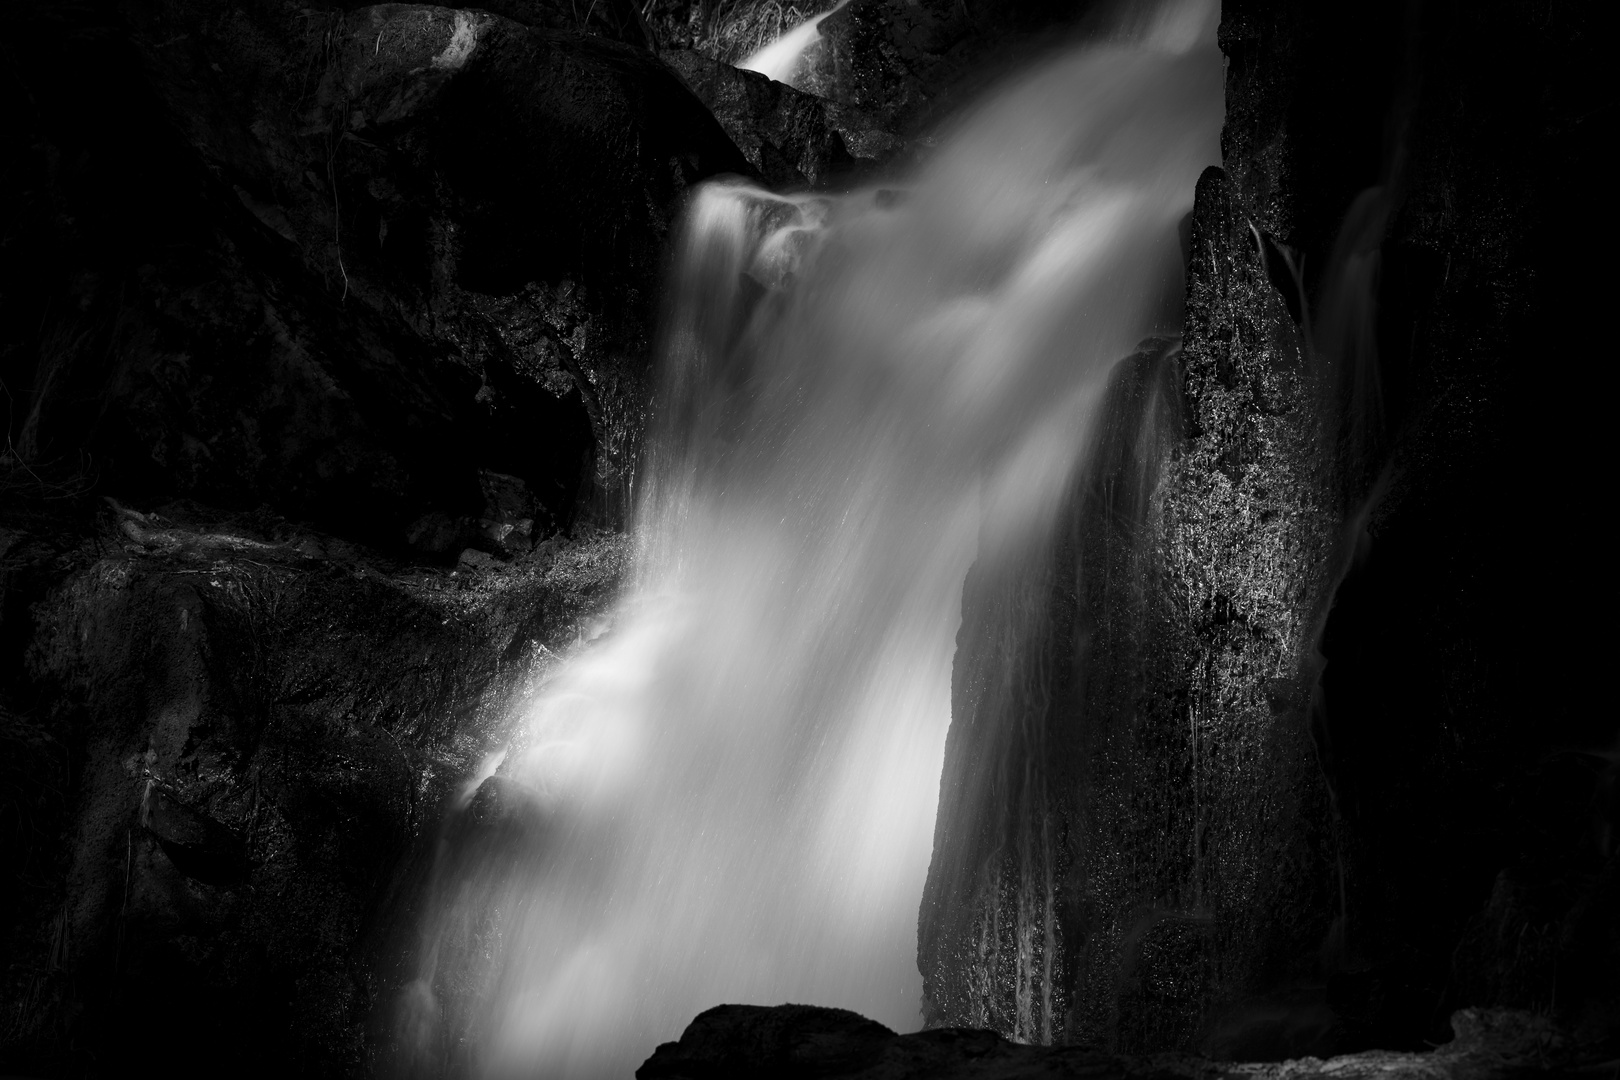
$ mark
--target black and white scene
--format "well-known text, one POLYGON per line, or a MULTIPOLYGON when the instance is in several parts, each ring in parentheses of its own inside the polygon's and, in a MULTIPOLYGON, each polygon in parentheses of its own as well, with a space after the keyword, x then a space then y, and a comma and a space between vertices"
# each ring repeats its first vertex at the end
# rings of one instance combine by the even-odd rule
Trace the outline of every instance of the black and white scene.
POLYGON ((0 26, 0 1080, 287 1078, 404 1080, 1620 1080, 1620 715, 1614 687, 1612 532, 1616 238, 1614 13, 1599 0, 485 0, 476 8, 344 0, 8 0, 0 26))

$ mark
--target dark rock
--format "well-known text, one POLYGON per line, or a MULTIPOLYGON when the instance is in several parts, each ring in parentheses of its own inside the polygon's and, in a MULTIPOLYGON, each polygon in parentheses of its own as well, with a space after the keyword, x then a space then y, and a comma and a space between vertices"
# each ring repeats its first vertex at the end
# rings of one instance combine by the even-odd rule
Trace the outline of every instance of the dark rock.
POLYGON ((70 518, 7 519, 4 529, 0 733, 8 782, 15 764, 36 770, 0 797, 0 814, 27 828, 6 833, 0 853, 18 888, 5 890, 6 948, 0 976, 13 1018, 2 1037, 6 1064, 51 1074, 82 1072, 183 1019, 187 1037, 165 1048, 165 1067, 180 1076, 226 1068, 249 1076, 303 1069, 334 1076, 365 1072, 372 1005, 412 946, 409 907, 434 854, 437 824, 462 780, 497 736, 515 694, 579 636, 579 625, 612 599, 625 541, 611 532, 512 561, 498 575, 467 567, 454 575, 401 568, 339 542, 294 530, 270 516, 224 521, 183 505, 161 515, 111 507, 88 533, 70 518), (172 543, 120 545, 119 525, 136 519, 172 543))
POLYGON ((639 1080, 717 1075, 846 1075, 861 1072, 877 1062, 897 1035, 886 1027, 846 1010, 794 1005, 773 1007, 722 1005, 700 1014, 685 1031, 678 1043, 661 1045, 636 1074, 639 1080))
POLYGON ((812 57, 805 88, 834 100, 881 109, 895 116, 915 117, 924 111, 931 91, 949 78, 936 80, 935 70, 953 47, 966 41, 976 30, 964 5, 946 2, 909 4, 879 0, 856 0, 821 23, 820 56, 812 57))
POLYGON ((1105 408, 1139 461, 1097 451, 1055 534, 1001 581, 977 569, 966 586, 935 850, 919 930, 928 1022, 984 1025, 1023 1039, 1090 1042, 1124 1051, 1173 1048, 1281 1054, 1414 1049, 1445 1037, 1440 1018, 1467 1004, 1544 1010, 1595 1040, 1614 1039, 1620 1010, 1620 889, 1609 829, 1615 722, 1589 681, 1550 673, 1602 668, 1576 589, 1546 584, 1547 567, 1595 560, 1603 529, 1587 511, 1603 406, 1535 373, 1529 355, 1592 356, 1603 350, 1583 312, 1613 277, 1575 249, 1574 207, 1595 205, 1591 135, 1577 135, 1593 93, 1585 58, 1602 38, 1582 8, 1539 23, 1511 4, 1474 9, 1460 21, 1407 5, 1299 5, 1231 0, 1219 33, 1227 57, 1225 167, 1201 178, 1190 224, 1183 347, 1164 369, 1163 422, 1128 387, 1142 358, 1126 364, 1105 408), (1548 530, 1531 507, 1567 507, 1548 530))
POLYGON ((1075 1048, 1049 1048, 1018 1045, 985 1030, 942 1029, 902 1036, 877 1023, 845 1010, 800 1005, 762 1006, 722 1005, 698 1015, 676 1043, 663 1044, 636 1072, 637 1080, 720 1080, 724 1078, 826 1078, 981 1077, 985 1079, 1022 1077, 1084 1077, 1111 1080, 1166 1078, 1194 1075, 1075 1048))
POLYGON ((480 473, 480 483, 485 499, 484 513, 485 519, 506 523, 514 523, 535 517, 536 505, 534 496, 522 478, 483 469, 480 473))
POLYGON ((528 26, 558 31, 573 31, 601 36, 624 44, 646 49, 655 47, 640 7, 631 0, 606 0, 585 6, 583 10, 577 5, 556 0, 492 0, 480 8, 528 26))
POLYGON ((488 553, 473 548, 469 548, 462 551, 457 561, 459 566, 485 570, 494 568, 497 564, 497 560, 488 553))
POLYGON ((505 554, 516 554, 529 550, 536 538, 536 521, 540 508, 532 492, 520 477, 484 470, 480 474, 480 482, 485 498, 484 515, 479 524, 483 539, 505 554))
POLYGON ((698 0, 651 0, 644 8, 649 28, 659 51, 690 50, 729 65, 736 65, 803 21, 831 8, 837 0, 790 0, 789 4, 761 3, 756 0, 717 0, 713 2, 698 0))
MULTIPOLYGON (((1067 37, 1096 5, 1030 0, 999 0, 970 4, 949 0, 854 0, 819 23, 820 39, 809 45, 797 70, 787 80, 793 88, 827 101, 826 111, 851 156, 859 160, 895 160, 926 148, 929 130, 991 83, 1067 37)), ((835 8, 837 0, 803 0, 787 5, 744 0, 698 3, 687 0, 654 0, 646 10, 660 53, 684 71, 696 61, 681 58, 688 53, 729 66, 737 64, 797 24, 835 8)), ((711 106, 746 150, 753 134, 739 135, 725 115, 731 106, 711 106)))
POLYGON ((946 1028, 901 1035, 845 1010, 797 1005, 768 1007, 724 1005, 698 1015, 676 1043, 663 1043, 636 1073, 637 1080, 736 1080, 783 1077, 804 1080, 923 1080, 1037 1080, 1326 1080, 1333 1077, 1361 1080, 1507 1080, 1511 1077, 1599 1076, 1615 1063, 1584 1056, 1546 1018, 1518 1012, 1461 1010, 1451 1018, 1457 1037, 1431 1053, 1366 1053, 1323 1060, 1310 1058, 1273 1064, 1224 1064, 1177 1056, 1127 1057, 1079 1047, 1047 1047, 1016 1044, 988 1030, 946 1028))
POLYGON ((441 555, 464 547, 465 529, 464 522, 441 512, 432 512, 419 518, 408 527, 405 533, 405 540, 414 549, 428 555, 441 555))
POLYGON ((392 544, 423 514, 479 518, 479 468, 521 476, 543 505, 539 529, 566 527, 578 513, 607 524, 622 521, 646 402, 645 366, 662 245, 685 188, 706 175, 750 168, 703 107, 652 55, 605 39, 522 25, 494 15, 402 4, 318 15, 266 0, 220 15, 183 0, 165 0, 113 15, 95 5, 26 4, 8 15, 8 33, 28 42, 5 85, 6 145, 18 151, 4 178, 5 287, 0 289, 0 375, 12 396, 9 463, 61 486, 97 484, 147 501, 182 495, 241 510, 262 503, 373 542, 392 544))
POLYGON ((1305 644, 1287 612, 1333 538, 1317 524, 1312 400, 1299 377, 1299 343, 1226 201, 1225 177, 1213 169, 1198 184, 1186 339, 1180 349, 1159 341, 1119 366, 1104 402, 1101 427, 1057 533, 997 577, 976 570, 967 583, 953 684, 953 719, 919 938, 928 1023, 986 1025, 1028 1041, 1081 1042, 1132 1052, 1196 1046, 1210 998, 1253 981, 1273 950, 1312 949, 1327 929, 1331 858, 1323 849, 1328 799, 1301 716, 1301 691, 1263 684, 1250 673, 1284 668, 1305 644), (1257 492, 1301 505, 1262 519, 1238 518, 1257 492), (1252 802, 1262 789, 1274 807, 1256 816, 1252 802), (1226 447, 1245 446, 1235 477, 1226 447))
POLYGON ((216 887, 239 884, 249 872, 247 844, 229 828, 206 814, 194 811, 159 787, 156 781, 149 781, 140 808, 140 823, 158 842, 165 855, 184 876, 216 887))
POLYGON ((1582 72, 1604 35, 1596 15, 1576 4, 1546 23, 1511 5, 1487 5, 1456 21, 1396 4, 1305 12, 1287 5, 1229 3, 1221 39, 1230 58, 1225 149, 1238 196, 1254 220, 1317 267, 1317 318, 1339 284, 1329 270, 1374 199, 1387 200, 1387 221, 1368 252, 1376 278, 1362 319, 1373 344, 1373 410, 1354 406, 1342 370, 1329 380, 1341 416, 1333 433, 1345 461, 1334 484, 1346 523, 1331 610, 1321 613, 1318 702, 1311 718, 1338 814, 1345 871, 1345 926, 1328 967, 1371 978, 1370 992, 1354 1006, 1361 1035, 1387 1047, 1435 1039, 1433 1017, 1461 1004, 1538 1009, 1615 1034, 1620 1011, 1617 870, 1612 849, 1593 843, 1600 795, 1620 734, 1587 682, 1553 674, 1602 666, 1577 590, 1545 587, 1548 566, 1582 564, 1608 533, 1586 502, 1606 406, 1546 379, 1526 356, 1594 356, 1605 346, 1584 314, 1612 288, 1612 271, 1586 254, 1611 236, 1575 238, 1600 192, 1589 179, 1597 151, 1584 120, 1596 88, 1582 72), (1550 531, 1529 505, 1568 507, 1550 531))
POLYGON ((493 467, 523 476, 561 522, 570 517, 576 489, 590 519, 611 524, 623 521, 647 402, 646 373, 653 305, 668 230, 686 187, 707 175, 752 171, 722 130, 672 74, 649 55, 596 39, 526 29, 490 16, 386 6, 351 15, 341 81, 324 84, 331 121, 365 133, 349 156, 362 213, 437 221, 424 319, 443 320, 438 336, 449 339, 479 376, 499 440, 488 460, 493 467), (582 406, 592 435, 589 459, 570 465, 558 457, 543 471, 530 464, 547 418, 542 406, 559 391, 582 406), (460 30, 469 50, 449 81, 433 63, 448 50, 460 30), (408 47, 418 24, 431 17, 438 28, 430 44, 408 47), (389 58, 390 31, 400 36, 400 55, 389 58), (386 189, 370 183, 377 172, 393 181, 386 189))
MULTIPOLYGON (((855 162, 844 139, 843 124, 855 110, 847 110, 751 71, 743 70, 691 50, 671 50, 661 57, 680 74, 697 97, 707 106, 754 167, 774 188, 825 187, 846 176, 855 162)), ((854 132, 855 142, 864 148, 881 145, 881 141, 854 132)), ((875 164, 884 148, 861 155, 875 164)))

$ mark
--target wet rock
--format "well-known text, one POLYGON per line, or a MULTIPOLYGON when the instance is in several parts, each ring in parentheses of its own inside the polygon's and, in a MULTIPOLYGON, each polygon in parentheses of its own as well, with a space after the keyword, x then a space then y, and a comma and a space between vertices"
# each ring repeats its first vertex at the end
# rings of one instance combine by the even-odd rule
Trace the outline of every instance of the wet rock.
MULTIPOLYGON (((1533 523, 1509 490, 1528 483, 1536 504, 1581 507, 1606 407, 1551 386, 1523 356, 1594 354, 1602 339, 1580 313, 1612 289, 1612 275, 1570 231, 1600 192, 1588 182, 1596 145, 1575 134, 1593 88, 1577 72, 1601 34, 1582 8, 1553 25, 1503 5, 1456 23, 1399 7, 1327 6, 1309 13, 1286 4, 1228 3, 1220 36, 1229 57, 1225 151, 1235 196, 1247 217, 1318 270, 1313 317, 1338 417, 1330 428, 1341 459, 1333 485, 1345 524, 1330 609, 1322 612, 1311 722, 1334 797, 1345 869, 1344 928, 1329 943, 1330 969, 1372 983, 1353 1011, 1362 1036, 1408 1047, 1437 1038, 1431 1018, 1461 1004, 1544 1010, 1571 1024, 1620 1015, 1620 946, 1607 928, 1620 924, 1614 852, 1593 839, 1617 728, 1585 683, 1549 674, 1603 665, 1574 591, 1542 588, 1547 566, 1579 564, 1605 544, 1606 526, 1577 508, 1552 531, 1533 523), (1346 335, 1356 321, 1324 312, 1345 279, 1328 268, 1359 237, 1375 279, 1358 311, 1375 347, 1372 401, 1345 380, 1346 335), (1367 241, 1366 212, 1383 202, 1388 221, 1367 241), (1469 508, 1489 503, 1500 509, 1488 524, 1469 508), (1512 64, 1512 89, 1499 77, 1512 64)), ((1614 1019, 1592 1024, 1615 1036, 1614 1019)))
POLYGON ((47 1073, 84 1068, 185 1014, 189 1035, 165 1054, 179 1075, 226 1067, 251 1075, 299 1067, 330 1075, 361 1075, 372 1053, 367 1027, 374 1002, 411 946, 409 900, 433 854, 438 820, 504 723, 514 698, 581 635, 580 625, 611 600, 626 544, 609 532, 509 563, 499 574, 478 565, 451 574, 405 566, 264 517, 225 521, 184 505, 157 513, 105 506, 88 532, 71 519, 7 520, 6 539, 0 734, 8 763, 29 761, 42 783, 8 786, 0 810, 31 826, 5 835, 5 865, 18 868, 20 889, 7 891, 4 987, 16 1021, 4 1034, 6 1061, 47 1073), (175 543, 119 546, 120 524, 135 514, 175 543), (251 552, 202 542, 212 536, 255 541, 251 552), (26 590, 25 611, 8 602, 13 587, 26 590))
POLYGON ((240 883, 249 871, 247 844, 229 828, 206 814, 192 810, 152 782, 144 793, 139 814, 141 826, 156 839, 165 855, 184 876, 213 886, 228 886, 240 883))
POLYGON ((663 1044, 636 1072, 637 1080, 707 1080, 728 1077, 872 1078, 931 1077, 1096 1077, 1111 1080, 1192 1075, 1140 1066, 1088 1050, 1024 1047, 984 1030, 942 1029, 901 1036, 879 1024, 844 1010, 800 1005, 762 1006, 722 1005, 697 1016, 676 1043, 663 1044))
POLYGON ((1105 408, 1129 452, 1094 460, 1063 511, 1067 523, 1001 581, 977 569, 967 582, 953 685, 953 720, 919 943, 928 1023, 985 1025, 1021 1039, 1088 1042, 1127 1051, 1172 1048, 1330 1055, 1353 1049, 1411 1050, 1441 1040, 1440 1018, 1464 1004, 1548 1010, 1565 1025, 1615 1037, 1620 896, 1608 824, 1614 722, 1585 685, 1545 674, 1602 664, 1569 591, 1532 585, 1571 551, 1594 552, 1604 529, 1577 510, 1555 531, 1531 528, 1499 484, 1525 477, 1538 505, 1583 506, 1600 406, 1571 402, 1516 359, 1549 348, 1536 328, 1554 327, 1560 356, 1601 349, 1577 310, 1607 280, 1561 239, 1570 208, 1586 198, 1590 141, 1569 136, 1591 87, 1535 58, 1588 49, 1599 38, 1580 14, 1554 28, 1502 7, 1456 23, 1415 8, 1227 2, 1219 37, 1228 59, 1222 168, 1201 177, 1189 226, 1183 342, 1161 375, 1164 423, 1142 406, 1139 357, 1126 362, 1105 408), (1535 94, 1506 89, 1490 75, 1506 63, 1535 94))
POLYGON ((423 515, 479 518, 479 468, 521 476, 540 501, 539 531, 568 526, 578 514, 608 525, 622 521, 646 403, 645 371, 661 247, 685 189, 703 176, 751 169, 703 107, 652 55, 615 42, 453 9, 398 4, 316 16, 277 4, 251 4, 220 17, 184 0, 137 6, 116 20, 96 6, 25 5, 11 15, 12 30, 35 43, 6 84, 6 144, 19 152, 5 179, 5 287, 0 290, 0 338, 16 462, 59 485, 101 484, 144 501, 183 495, 239 510, 262 503, 374 543, 394 544, 423 515))
POLYGON ((405 532, 405 540, 414 549, 428 555, 441 555, 460 548, 464 535, 464 527, 461 521, 441 512, 434 512, 422 516, 412 523, 405 532))
POLYGON ((718 1080, 734 1078, 796 1077, 805 1080, 921 1078, 999 1080, 1082 1078, 1089 1080, 1326 1080, 1333 1077, 1355 1080, 1506 1080, 1511 1077, 1597 1076, 1614 1064, 1575 1050, 1547 1019, 1505 1010, 1461 1010, 1451 1018, 1457 1037, 1431 1053, 1367 1053, 1323 1059, 1307 1058, 1270 1064, 1219 1063, 1181 1056, 1126 1057, 1080 1047, 1047 1047, 1016 1044, 988 1030, 946 1028, 901 1035, 846 1010, 798 1005, 767 1007, 725 1004, 695 1017, 678 1042, 662 1044, 636 1073, 638 1080, 718 1080))
POLYGON ((1312 950, 1328 928, 1327 800, 1294 688, 1281 712, 1272 705, 1278 688, 1254 677, 1290 663, 1310 627, 1289 615, 1294 590, 1332 541, 1314 512, 1310 399, 1296 380, 1298 344, 1277 302, 1219 198, 1224 178, 1213 170, 1200 181, 1193 236, 1214 254, 1191 269, 1190 288, 1211 290, 1209 305, 1189 302, 1189 331, 1183 342, 1153 341, 1117 367, 1101 409, 1097 435, 1055 531, 997 574, 975 569, 965 587, 939 816, 918 934, 928 1024, 990 1026, 1020 1040, 1098 1045, 1129 1052, 1196 1047, 1211 1000, 1258 979, 1258 958, 1274 950, 1312 950), (1304 510, 1255 520, 1245 514, 1261 490, 1271 499, 1300 501, 1304 510), (1223 447, 1248 431, 1248 455, 1237 478, 1223 470, 1223 447), (1225 398, 1186 392, 1217 369, 1225 398), (1239 353, 1232 341, 1278 347, 1239 353), (1272 809, 1250 813, 1260 791, 1272 809))
POLYGON ((940 2, 917 4, 890 3, 885 0, 857 0, 822 21, 819 55, 810 58, 805 88, 834 100, 880 109, 894 116, 914 117, 924 111, 932 90, 941 89, 936 68, 950 50, 973 35, 975 28, 964 5, 940 2))
POLYGON ((501 19, 430 9, 384 7, 352 15, 340 76, 322 85, 328 119, 364 135, 348 156, 360 212, 383 222, 427 218, 431 285, 420 317, 433 320, 480 382, 475 397, 493 424, 489 467, 522 476, 562 525, 577 511, 609 525, 623 520, 647 403, 646 369, 663 245, 685 189, 708 175, 752 172, 725 134, 676 77, 649 55, 608 42, 524 28, 501 19), (535 467, 536 449, 578 427, 560 406, 582 410, 589 423, 589 454, 569 457, 558 443, 545 469, 535 467), (453 80, 435 66, 462 27, 467 55, 457 52, 453 80), (437 38, 422 46, 409 46, 420 25, 431 18, 437 38), (398 54, 390 57, 391 33, 399 38, 398 54))
POLYGON ((519 477, 483 469, 480 473, 480 483, 485 502, 484 511, 486 519, 509 523, 533 519, 536 509, 535 498, 525 482, 519 477))
MULTIPOLYGON (((1015 69, 1031 53, 1053 46, 1096 5, 1053 4, 1040 0, 1011 0, 965 5, 947 0, 854 0, 835 12, 836 0, 804 0, 786 5, 745 0, 707 4, 676 0, 656 0, 646 9, 661 55, 684 72, 700 63, 692 56, 732 67, 807 18, 827 15, 819 25, 821 37, 808 46, 796 71, 787 80, 793 88, 818 98, 849 154, 858 161, 909 161, 929 145, 928 130, 997 77, 1015 69)), ((734 104, 715 105, 701 88, 694 86, 746 151, 757 137, 748 124, 726 120, 734 104)), ((775 104, 751 111, 758 117, 777 110, 775 104)))
POLYGON ((557 0, 493 0, 480 8, 525 25, 557 31, 573 31, 601 36, 628 45, 640 48, 656 48, 640 6, 629 0, 606 0, 583 8, 557 0))
POLYGON ((531 490, 520 477, 484 470, 479 475, 485 501, 484 515, 480 523, 484 537, 504 553, 515 554, 528 550, 536 538, 536 521, 540 508, 531 490))
POLYGON ((750 0, 726 0, 716 3, 704 3, 697 0, 651 0, 643 10, 659 52, 690 50, 729 65, 738 64, 801 22, 831 8, 837 0, 790 0, 788 4, 761 3, 750 0))
POLYGON ((479 570, 487 570, 495 568, 498 564, 497 560, 488 553, 473 548, 469 548, 461 552, 457 560, 459 566, 479 570))
POLYGON ((779 189, 826 186, 855 163, 835 123, 828 103, 752 71, 743 70, 691 50, 672 50, 661 54, 663 60, 675 69, 720 122, 727 133, 768 183, 779 189))
POLYGON ((821 40, 810 48, 797 87, 843 105, 857 106, 882 119, 879 126, 910 140, 922 134, 1001 75, 1012 73, 1032 55, 1059 43, 1089 14, 1094 4, 1054 4, 1041 0, 993 0, 987 3, 963 4, 948 0, 854 0, 819 23, 821 40))

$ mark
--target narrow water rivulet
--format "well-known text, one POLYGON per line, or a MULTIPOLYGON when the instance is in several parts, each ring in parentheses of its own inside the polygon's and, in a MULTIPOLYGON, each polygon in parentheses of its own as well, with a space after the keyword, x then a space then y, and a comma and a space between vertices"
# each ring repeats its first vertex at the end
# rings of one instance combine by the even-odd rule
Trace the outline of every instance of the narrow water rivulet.
POLYGON ((1087 440, 1111 367, 1150 335, 1176 332, 1182 272, 1178 236, 1200 170, 1217 159, 1222 95, 1213 3, 1140 10, 1128 26, 1041 63, 962 116, 914 177, 840 197, 775 195, 736 181, 703 187, 690 202, 669 285, 657 416, 639 483, 635 567, 612 623, 532 690, 489 782, 530 807, 523 843, 449 857, 424 919, 419 975, 406 998, 402 1034, 424 1068, 488 1075, 623 1076, 705 1007, 722 1002, 829 1004, 857 1010, 903 1032, 920 1024, 916 915, 932 845, 963 579, 975 558, 991 563, 1048 522, 1087 440))

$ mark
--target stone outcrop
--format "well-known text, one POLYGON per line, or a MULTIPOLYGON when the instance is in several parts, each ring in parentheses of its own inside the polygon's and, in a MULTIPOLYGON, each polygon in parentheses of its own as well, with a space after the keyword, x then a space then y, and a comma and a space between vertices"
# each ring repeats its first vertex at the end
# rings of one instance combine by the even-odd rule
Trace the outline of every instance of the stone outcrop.
POLYGON ((1013 1043, 986 1029, 941 1028, 901 1036, 872 1021, 843 1010, 797 1005, 773 1007, 729 1005, 710 1009, 693 1020, 678 1042, 661 1045, 636 1074, 638 1080, 720 1080, 724 1078, 793 1077, 805 1080, 1036 1080, 1330 1080, 1484 1080, 1597 1074, 1614 1063, 1587 1058, 1544 1018, 1510 1011, 1463 1010, 1451 1017, 1454 1037, 1431 1053, 1377 1052, 1267 1064, 1216 1063, 1177 1055, 1129 1057, 1083 1047, 1047 1047, 1013 1043))
POLYGON ((647 369, 663 245, 686 188, 707 175, 752 170, 704 107, 650 54, 603 38, 528 26, 491 14, 404 4, 322 13, 268 0, 220 13, 178 0, 106 10, 94 5, 27 5, 7 17, 16 63, 7 84, 6 263, 0 329, 13 430, 3 467, 147 499, 181 495, 244 511, 265 502, 285 514, 395 546, 421 515, 478 516, 480 468, 522 477, 541 503, 544 531, 567 525, 578 511, 605 524, 623 520, 647 401, 647 369))
POLYGON ((708 107, 759 174, 776 189, 840 187, 894 158, 905 147, 876 112, 829 101, 770 79, 760 73, 740 69, 692 50, 669 50, 661 58, 678 71, 699 99, 708 107))
MULTIPOLYGON (((611 601, 628 546, 622 535, 649 396, 648 368, 668 234, 690 186, 712 175, 758 173, 680 76, 649 51, 636 5, 505 2, 474 11, 399 3, 339 10, 260 0, 229 8, 164 1, 19 5, 4 16, 0 193, 0 388, 9 404, 0 494, 0 1070, 89 1073, 168 1032, 160 1056, 171 1073, 364 1075, 385 1059, 390 1034, 381 1015, 410 953, 413 909, 431 883, 437 842, 475 847, 508 826, 483 789, 462 814, 445 815, 525 687, 558 660, 611 601)), ((822 103, 769 85, 727 115, 797 149, 797 185, 842 159, 822 103)))
POLYGON ((0 527, 0 634, 8 644, 0 701, 0 740, 7 771, 5 889, 5 1063, 45 1074, 84 1072, 168 1031, 164 1067, 180 1075, 226 1070, 256 1075, 300 1069, 324 1075, 362 1075, 372 1062, 374 1009, 408 959, 411 906, 431 865, 440 821, 460 785, 504 729, 513 699, 571 648, 614 595, 628 545, 615 534, 544 546, 505 566, 434 570, 401 566, 263 514, 227 520, 181 505, 157 515, 107 506, 91 521, 37 518, 0 527))
POLYGON ((1333 918, 1331 820, 1306 721, 1311 691, 1298 673, 1313 647, 1312 601, 1327 585, 1320 570, 1334 547, 1332 515, 1321 506, 1313 409, 1299 341, 1264 273, 1223 174, 1213 169, 1201 180, 1193 219, 1187 333, 1180 348, 1160 343, 1120 365, 1103 408, 1106 417, 1057 535, 997 577, 975 572, 967 586, 953 685, 953 717, 933 860, 919 931, 928 1023, 992 1027, 1022 1041, 1099 1044, 1132 1052, 1197 1044, 1209 1000, 1258 981, 1277 953, 1314 950, 1333 918))
POLYGON ((1544 1009, 1595 1037, 1614 1038, 1620 867, 1614 842, 1615 726, 1584 687, 1547 673, 1596 665, 1578 598, 1537 582, 1598 535, 1583 506, 1600 406, 1567 400, 1567 384, 1534 357, 1595 355, 1584 305, 1599 303, 1569 215, 1593 204, 1581 56, 1597 45, 1593 24, 1573 7, 1540 24, 1512 5, 1487 5, 1453 21, 1426 8, 1227 2, 1219 36, 1228 60, 1224 166, 1200 180, 1188 248, 1185 328, 1179 351, 1128 360, 1105 408, 1118 443, 1099 442, 1053 536, 1003 580, 976 570, 966 588, 934 858, 919 930, 928 1022, 988 1027, 1019 1039, 1274 1057, 1422 1046, 1449 1010, 1472 1004, 1544 1009), (1529 524, 1528 502, 1564 508, 1555 530, 1529 524))
POLYGON ((891 130, 906 138, 927 137, 931 128, 998 78, 1009 74, 1034 56, 1062 43, 1101 6, 1086 0, 1076 3, 1053 3, 1048 0, 990 0, 968 4, 953 0, 853 0, 819 24, 821 38, 807 55, 803 75, 795 85, 829 100, 870 110, 891 130))

